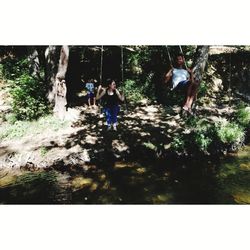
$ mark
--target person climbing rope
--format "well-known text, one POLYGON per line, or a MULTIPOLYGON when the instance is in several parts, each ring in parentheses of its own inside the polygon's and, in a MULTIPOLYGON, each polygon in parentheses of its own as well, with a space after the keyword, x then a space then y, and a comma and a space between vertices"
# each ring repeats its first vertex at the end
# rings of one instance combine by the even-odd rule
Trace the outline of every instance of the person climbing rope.
POLYGON ((176 60, 176 67, 172 67, 165 76, 165 83, 168 84, 168 83, 172 77, 172 87, 171 89, 173 90, 177 88, 183 88, 187 91, 184 104, 182 108, 185 111, 192 113, 192 105, 196 97, 198 86, 194 80, 193 74, 192 70, 188 68, 184 69, 185 62, 184 55, 181 53, 177 55, 176 60))
POLYGON ((104 99, 104 112, 106 116, 107 126, 108 126, 107 130, 111 130, 111 126, 113 125, 113 130, 117 131, 117 116, 118 114, 120 109, 119 104, 119 100, 124 102, 124 95, 119 92, 116 88, 116 84, 114 80, 108 80, 108 88, 103 88, 100 84, 97 91, 96 100, 98 100, 102 98, 104 99))

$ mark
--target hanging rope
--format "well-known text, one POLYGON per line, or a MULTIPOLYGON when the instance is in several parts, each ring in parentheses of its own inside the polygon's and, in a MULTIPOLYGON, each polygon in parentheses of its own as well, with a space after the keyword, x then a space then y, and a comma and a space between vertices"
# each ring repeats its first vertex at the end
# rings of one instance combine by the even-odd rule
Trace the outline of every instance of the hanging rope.
POLYGON ((185 58, 183 51, 181 46, 179 44, 180 51, 183 56, 184 60, 184 62, 186 69, 188 69, 185 58))
POLYGON ((229 71, 229 90, 228 88, 229 92, 229 106, 231 109, 231 96, 232 92, 231 87, 231 76, 232 72, 231 74, 232 62, 232 52, 230 52, 230 56, 229 61, 230 59, 230 63, 229 68, 230 66, 229 71))
POLYGON ((102 44, 101 49, 100 64, 100 77, 99 75, 100 80, 100 84, 102 84, 102 80, 103 68, 103 46, 102 44))
MULTIPOLYGON (((103 72, 103 44, 101 47, 100 63, 100 72, 99 79, 100 77, 99 81, 100 79, 100 84, 102 84, 103 72)), ((99 102, 100 106, 100 117, 102 116, 103 110, 102 105, 102 101, 100 98, 99 102)))
POLYGON ((121 76, 122 84, 124 81, 124 67, 123 52, 123 46, 121 46, 121 76))
POLYGON ((169 46, 166 46, 169 59, 171 68, 173 68, 172 57, 171 59, 170 53, 168 47, 169 46))
MULTIPOLYGON (((123 46, 121 46, 121 81, 124 87, 124 59, 123 46)), ((127 102, 124 89, 123 88, 123 92, 122 90, 124 96, 124 100, 126 111, 127 112, 128 112, 127 103, 127 102)))

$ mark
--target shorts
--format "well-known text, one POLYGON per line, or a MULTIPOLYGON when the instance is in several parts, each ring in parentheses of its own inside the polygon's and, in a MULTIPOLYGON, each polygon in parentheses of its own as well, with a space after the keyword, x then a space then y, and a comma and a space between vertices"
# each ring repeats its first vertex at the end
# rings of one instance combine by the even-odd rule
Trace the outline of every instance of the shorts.
POLYGON ((88 100, 89 99, 95 98, 94 97, 94 93, 91 92, 87 93, 88 100))
POLYGON ((190 81, 189 80, 185 80, 180 82, 179 82, 177 86, 180 87, 187 86, 190 81))

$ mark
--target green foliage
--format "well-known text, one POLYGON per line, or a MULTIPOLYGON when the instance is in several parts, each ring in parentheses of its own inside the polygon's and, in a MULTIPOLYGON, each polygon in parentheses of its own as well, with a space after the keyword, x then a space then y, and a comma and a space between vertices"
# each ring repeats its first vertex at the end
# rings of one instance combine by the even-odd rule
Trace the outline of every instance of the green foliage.
POLYGON ((180 137, 175 137, 172 142, 171 144, 171 148, 175 151, 179 153, 183 153, 185 149, 185 141, 183 136, 178 136, 180 137))
POLYGON ((43 146, 41 147, 40 148, 40 152, 41 156, 45 156, 48 152, 49 151, 48 148, 47 148, 43 146))
POLYGON ((46 130, 46 133, 58 131, 58 130, 67 126, 68 126, 68 122, 66 121, 63 122, 56 118, 51 115, 43 117, 39 119, 34 121, 16 121, 13 125, 7 124, 3 126, 0 127, 0 139, 3 140, 8 140, 21 138, 28 135, 33 136, 42 133, 46 130))
POLYGON ((250 125, 250 107, 241 107, 236 111, 235 116, 235 118, 238 123, 242 126, 246 128, 248 128, 250 125))
POLYGON ((8 123, 13 125, 17 120, 16 116, 14 115, 16 114, 11 113, 10 114, 6 114, 5 117, 5 119, 8 123))
POLYGON ((136 103, 137 102, 143 99, 144 97, 142 88, 136 84, 136 82, 132 80, 129 80, 125 81, 123 86, 122 89, 126 96, 128 100, 136 103))
POLYGON ((25 72, 27 73, 28 69, 29 63, 27 58, 23 58, 13 57, 15 58, 10 57, 6 57, 3 61, 2 59, 2 74, 4 78, 10 80, 14 80, 19 77, 25 72))
POLYGON ((201 152, 207 152, 208 150, 208 148, 212 141, 213 140, 205 135, 206 134, 201 133, 197 133, 195 136, 195 142, 201 152))
POLYGON ((210 145, 212 143, 213 135, 213 127, 209 124, 208 123, 204 125, 199 127, 199 125, 197 128, 194 133, 194 140, 195 144, 200 152, 207 153, 210 145))
POLYGON ((213 140, 215 132, 214 129, 213 125, 210 123, 205 119, 199 119, 195 117, 190 117, 186 122, 187 125, 192 131, 189 136, 190 137, 188 141, 189 141, 189 147, 193 150, 197 150, 200 152, 204 153, 208 153, 209 149, 209 147, 211 144, 213 140))
POLYGON ((15 119, 20 120, 29 120, 36 119, 43 115, 48 113, 49 109, 46 97, 47 90, 45 84, 30 76, 29 67, 29 63, 28 59, 24 58, 13 58, 7 57, 2 64, 2 74, 4 78, 8 80, 11 88, 10 92, 12 99, 11 103, 15 119))
POLYGON ((17 78, 16 80, 12 85, 11 93, 13 100, 12 104, 13 112, 16 116, 18 120, 29 120, 36 119, 41 116, 48 112, 48 105, 46 101, 45 94, 46 96, 46 90, 43 85, 39 83, 34 79, 30 75, 24 74, 17 78))
POLYGON ((234 122, 220 122, 216 124, 216 129, 217 135, 221 143, 225 144, 226 145, 230 145, 235 147, 238 148, 244 141, 245 136, 244 129, 240 126, 234 122))
POLYGON ((184 131, 182 137, 174 139, 172 143, 172 148, 179 152, 197 153, 199 152, 204 154, 217 153, 223 151, 232 150, 236 150, 240 148, 244 142, 245 136, 244 128, 240 125, 234 122, 229 122, 226 120, 221 120, 214 123, 206 119, 202 119, 195 117, 191 117, 186 120, 186 126, 184 131))
POLYGON ((201 82, 200 86, 199 87, 199 96, 201 97, 206 95, 208 91, 208 86, 205 82, 201 82))
POLYGON ((0 80, 2 80, 4 78, 3 73, 3 67, 4 69, 3 64, 0 64, 0 80))
POLYGON ((144 145, 144 146, 149 149, 155 151, 157 150, 157 146, 155 145, 151 142, 146 142, 142 144, 144 145))

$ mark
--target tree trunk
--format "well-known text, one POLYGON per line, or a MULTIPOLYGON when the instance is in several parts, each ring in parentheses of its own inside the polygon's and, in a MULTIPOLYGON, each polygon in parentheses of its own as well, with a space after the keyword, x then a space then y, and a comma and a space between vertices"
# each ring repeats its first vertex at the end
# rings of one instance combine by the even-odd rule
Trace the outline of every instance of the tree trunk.
POLYGON ((60 119, 64 119, 66 112, 67 99, 66 98, 67 89, 66 85, 65 78, 67 72, 69 57, 69 46, 62 46, 61 48, 58 69, 56 76, 55 83, 55 94, 56 92, 55 98, 55 102, 54 111, 55 115, 59 117, 60 119))
POLYGON ((29 54, 28 59, 30 63, 30 70, 32 77, 36 79, 41 82, 45 81, 42 78, 40 74, 41 70, 41 66, 39 58, 39 54, 37 48, 34 46, 30 46, 32 47, 28 47, 28 52, 29 54))
POLYGON ((60 47, 58 46, 48 46, 45 51, 45 79, 49 89, 48 94, 48 99, 51 104, 54 104, 55 100, 56 92, 56 87, 55 89, 56 83, 55 85, 57 70, 58 72, 58 63, 60 55, 60 47))
POLYGON ((196 50, 195 56, 194 57, 193 66, 194 78, 196 82, 200 83, 202 80, 202 76, 205 69, 206 64, 208 59, 209 46, 198 46, 196 50))

